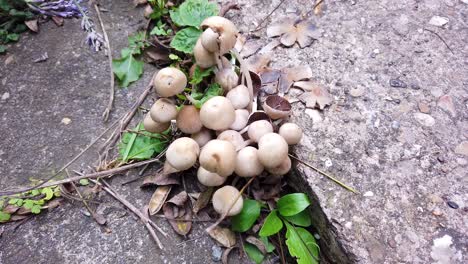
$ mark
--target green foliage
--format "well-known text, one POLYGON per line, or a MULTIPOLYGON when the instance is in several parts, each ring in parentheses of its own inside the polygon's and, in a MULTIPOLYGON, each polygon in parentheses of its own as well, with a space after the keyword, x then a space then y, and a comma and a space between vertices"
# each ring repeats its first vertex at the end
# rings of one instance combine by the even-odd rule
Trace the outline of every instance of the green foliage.
POLYGON ((265 220, 263 225, 259 233, 260 237, 265 237, 270 236, 279 232, 283 227, 283 222, 279 217, 277 213, 277 210, 272 210, 265 220))
POLYGON ((196 92, 192 92, 192 96, 195 100, 194 104, 196 108, 201 108, 202 105, 207 101, 213 97, 222 95, 223 94, 223 90, 219 84, 215 83, 213 83, 208 87, 204 93, 196 92))
POLYGON ((315 239, 312 234, 305 229, 300 227, 295 227, 286 221, 285 223, 287 228, 286 237, 286 244, 291 255, 296 258, 298 264, 318 264, 319 250, 318 246, 315 239))
POLYGON ((11 214, 3 212, 4 211, 0 211, 0 223, 9 221, 11 217, 11 214))
POLYGON ((289 222, 295 225, 305 227, 309 227, 311 224, 311 219, 309 214, 307 210, 305 210, 293 216, 287 216, 283 217, 289 222))
POLYGON ((261 237, 259 238, 265 246, 266 250, 268 253, 272 253, 275 249, 275 246, 271 243, 270 242, 268 238, 269 237, 261 237))
POLYGON ((249 258, 257 264, 259 264, 263 262, 264 258, 264 256, 260 250, 254 245, 246 242, 245 244, 244 242, 244 249, 247 254, 249 258))
POLYGON ((141 55, 144 48, 148 46, 145 41, 145 32, 139 32, 134 35, 128 37, 128 48, 122 49, 121 54, 121 58, 113 59, 112 66, 113 71, 119 83, 123 87, 127 87, 133 82, 139 79, 143 73, 143 69, 144 63, 136 58, 136 56, 141 55))
POLYGON ((289 194, 282 197, 278 200, 277 205, 279 211, 282 216, 290 216, 295 215, 299 213, 309 206, 310 204, 309 198, 303 193, 292 193, 294 194, 289 194))
POLYGON ((1 54, 5 53, 7 49, 5 45, 0 45, 0 54, 1 54))
POLYGON ((160 20, 159 20, 151 31, 150 34, 150 35, 165 36, 166 36, 172 33, 172 31, 169 27, 169 29, 166 29, 167 25, 160 20))
POLYGON ((5 45, 1 44, 7 44, 13 42, 19 41, 19 34, 27 30, 27 28, 24 23, 26 20, 30 20, 36 17, 32 13, 28 11, 26 3, 24 1, 6 0, 0 0, 0 54, 5 53, 7 49, 5 45))
POLYGON ((260 215, 261 206, 259 202, 255 200, 250 199, 246 199, 244 202, 242 210, 239 214, 235 216, 231 219, 232 225, 232 230, 235 231, 240 232, 244 232, 250 229, 256 221, 260 215))
POLYGON ((219 10, 216 3, 210 2, 206 0, 187 0, 176 9, 170 11, 170 16, 172 20, 176 25, 181 26, 191 26, 197 28, 199 27, 202 21, 208 17, 217 15, 219 10))
POLYGON ((172 40, 170 44, 171 47, 179 51, 190 54, 193 53, 193 49, 196 43, 202 32, 202 31, 196 28, 192 27, 188 27, 178 31, 177 32, 172 40))
POLYGON ((153 10, 153 11, 150 15, 150 19, 157 20, 159 19, 163 16, 168 14, 168 10, 165 6, 165 0, 149 0, 148 2, 151 6, 153 10))
POLYGON ((89 180, 87 179, 80 179, 79 181, 80 185, 85 186, 89 185, 89 180))
POLYGON ((119 152, 119 158, 124 162, 131 160, 145 160, 151 158, 155 154, 157 154, 163 151, 168 142, 164 137, 159 134, 151 133, 144 130, 143 123, 139 123, 135 129, 136 132, 144 133, 142 134, 127 132, 122 135, 122 139, 118 146, 119 152))
POLYGON ((203 69, 196 65, 192 78, 189 83, 192 84, 196 85, 202 82, 204 78, 208 77, 209 76, 213 73, 214 69, 214 67, 211 67, 207 69, 203 69))

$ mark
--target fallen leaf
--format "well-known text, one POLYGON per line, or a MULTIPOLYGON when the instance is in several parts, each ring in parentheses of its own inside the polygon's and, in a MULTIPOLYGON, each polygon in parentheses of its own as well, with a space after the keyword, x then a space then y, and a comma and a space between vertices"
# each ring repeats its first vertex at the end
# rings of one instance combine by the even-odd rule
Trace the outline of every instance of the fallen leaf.
POLYGON ((63 26, 64 22, 64 19, 61 17, 56 16, 52 16, 52 19, 54 23, 58 26, 63 26))
POLYGON ((160 186, 156 189, 151 198, 148 206, 150 215, 153 215, 159 212, 167 198, 171 190, 172 186, 168 185, 169 186, 160 186))
POLYGON ((257 40, 248 40, 244 45, 240 54, 243 58, 246 58, 251 56, 256 53, 261 49, 263 45, 257 40))
POLYGON ((163 207, 163 211, 165 216, 173 228, 177 233, 181 235, 185 235, 189 233, 191 229, 192 224, 191 219, 192 221, 192 212, 189 205, 188 201, 188 197, 187 192, 183 191, 178 194, 165 203, 163 207))
POLYGON ((38 24, 38 20, 36 19, 32 20, 29 20, 24 22, 27 27, 32 31, 37 33, 39 31, 38 24))
POLYGON ((315 84, 315 82, 309 81, 302 82, 298 82, 294 83, 294 86, 298 87, 307 91, 308 91, 299 96, 299 100, 305 103, 307 108, 315 108, 317 105, 322 111, 325 106, 331 104, 332 100, 333 101, 327 90, 326 90, 315 84))
POLYGON ((276 23, 267 28, 267 37, 274 37, 281 36, 280 41, 282 44, 288 47, 292 46, 296 41, 302 49, 312 44, 314 40, 318 39, 320 37, 320 33, 312 22, 305 20, 296 20, 289 18, 277 23, 276 23))
POLYGON ((93 217, 98 224, 101 225, 105 225, 107 221, 107 220, 103 215, 98 213, 94 213, 93 216, 93 217))
POLYGON ((267 67, 270 62, 270 56, 264 55, 255 55, 246 60, 246 66, 250 72, 251 71, 257 73, 261 71, 265 68, 267 67))
POLYGON ((284 95, 284 94, 288 93, 289 90, 293 83, 298 81, 312 78, 312 71, 309 65, 305 66, 300 66, 291 68, 287 68, 283 69, 279 80, 278 91, 280 95, 284 95))
POLYGON ((222 258, 222 264, 228 264, 229 256, 229 255, 233 249, 235 249, 238 247, 228 247, 230 248, 226 248, 223 253, 222 258))
POLYGON ((236 244, 236 240, 235 233, 230 230, 230 229, 217 226, 214 228, 209 230, 208 232, 211 237, 216 241, 225 247, 229 248, 234 246, 236 244))
POLYGON ((266 248, 263 242, 257 238, 252 236, 248 236, 245 241, 254 245, 265 255, 267 252, 266 248))
POLYGON ((147 4, 148 1, 146 0, 133 0, 134 7, 135 6, 147 4))
POLYGON ((46 52, 44 53, 39 57, 35 59, 34 60, 35 63, 38 63, 48 61, 46 60, 50 57, 48 57, 48 53, 46 52))
POLYGON ((180 183, 180 175, 176 174, 165 174, 160 170, 154 174, 145 177, 142 184, 140 186, 141 188, 150 186, 159 185, 157 186, 164 185, 179 185, 180 183))
POLYGON ((264 54, 268 53, 272 51, 281 44, 280 40, 276 39, 274 39, 271 41, 261 49, 260 48, 259 54, 264 54))
POLYGON ((201 193, 193 207, 193 211, 195 215, 201 210, 207 206, 211 199, 214 189, 213 187, 210 187, 201 193))
POLYGON ((279 79, 281 74, 281 71, 276 69, 266 69, 259 73, 262 81, 262 84, 266 84, 274 82, 278 82, 279 79))
POLYGON ((29 215, 12 215, 9 221, 20 221, 25 219, 31 216, 29 215))
POLYGON ((170 57, 169 59, 170 50, 162 46, 157 43, 155 43, 149 47, 144 49, 144 54, 143 58, 145 62, 150 63, 161 65, 164 65, 170 63, 170 57))
POLYGON ((2 211, 2 212, 6 213, 11 214, 17 213, 16 212, 21 208, 15 205, 9 204, 3 208, 2 211))
POLYGON ((262 87, 262 91, 266 93, 268 95, 272 95, 277 93, 278 91, 278 83, 276 82, 274 83, 268 83, 263 85, 262 87))
POLYGON ((177 206, 182 207, 186 202, 188 198, 188 194, 184 191, 181 192, 170 199, 167 203, 171 203, 177 206))

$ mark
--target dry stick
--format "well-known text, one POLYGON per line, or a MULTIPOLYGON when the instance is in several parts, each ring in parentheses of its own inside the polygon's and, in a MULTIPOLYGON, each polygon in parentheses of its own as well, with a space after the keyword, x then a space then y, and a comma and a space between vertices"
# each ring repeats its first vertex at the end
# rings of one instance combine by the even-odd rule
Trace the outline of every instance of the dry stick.
MULTIPOLYGON (((71 182, 72 186, 73 186, 77 193, 80 198, 80 199, 88 211, 91 215, 92 217, 98 225, 99 226, 100 224, 96 216, 96 213, 91 209, 86 200, 81 193, 74 182, 71 182)), ((66 172, 66 173, 69 178, 70 176, 67 169, 66 172)))
POLYGON ((284 264, 286 263, 284 254, 283 247, 281 241, 282 243, 279 231, 277 234, 278 241, 279 247, 280 245, 281 260, 282 262, 280 263, 284 264))
POLYGON ((167 237, 167 234, 161 229, 150 219, 145 216, 141 211, 128 201, 113 190, 113 188, 103 180, 102 179, 102 184, 99 182, 95 180, 89 180, 98 185, 99 185, 108 193, 134 213, 134 214, 138 216, 142 222, 143 222, 160 249, 163 249, 163 246, 153 229, 154 228, 166 237, 167 237))
POLYGON ((227 216, 227 215, 234 206, 243 193, 246 189, 253 181, 253 180, 258 176, 256 175, 249 179, 249 180, 242 188, 237 196, 233 201, 226 211, 226 212, 222 214, 222 215, 213 225, 209 226, 206 230, 208 233, 218 226, 227 216))
POLYGON ((254 32, 259 30, 264 27, 260 27, 266 20, 267 19, 282 5, 285 1, 286 0, 282 0, 266 17, 261 20, 261 21, 255 29, 249 32, 254 32))
POLYGON ((451 52, 453 55, 454 53, 454 52, 451 48, 446 42, 439 34, 434 31, 424 28, 423 29, 436 35, 445 45, 451 52))
POLYGON ((296 157, 291 154, 289 154, 289 156, 297 161, 310 168, 325 176, 347 190, 352 192, 356 194, 360 194, 361 193, 357 191, 351 187, 348 186, 342 182, 332 176, 321 170, 315 167, 296 157))
POLYGON ((112 68, 112 52, 110 42, 107 33, 105 29, 100 10, 97 4, 93 4, 96 11, 98 17, 105 41, 106 47, 108 51, 108 61, 110 73, 110 95, 107 107, 103 113, 103 118, 105 123, 108 119, 113 106, 114 98, 114 89, 115 83, 114 74, 112 68))
POLYGON ((71 182, 76 181, 83 179, 89 179, 101 177, 112 176, 119 173, 151 163, 156 162, 161 162, 157 157, 152 159, 148 160, 131 164, 116 168, 108 170, 98 172, 94 173, 71 177, 66 179, 50 182, 46 181, 38 185, 28 188, 22 188, 10 191, 0 192, 1 196, 5 195, 9 195, 21 193, 35 189, 39 187, 48 187, 57 185, 71 182))

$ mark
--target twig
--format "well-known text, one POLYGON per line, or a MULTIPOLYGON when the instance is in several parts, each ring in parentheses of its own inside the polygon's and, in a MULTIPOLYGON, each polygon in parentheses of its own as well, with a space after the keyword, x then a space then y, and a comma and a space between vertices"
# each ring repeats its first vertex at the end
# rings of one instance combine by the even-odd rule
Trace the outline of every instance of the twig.
POLYGON ((119 173, 151 163, 156 162, 162 162, 158 158, 154 158, 149 160, 139 162, 108 170, 98 172, 94 173, 81 175, 72 177, 66 179, 49 182, 45 181, 39 185, 27 188, 21 188, 14 190, 10 191, 0 192, 1 196, 5 195, 9 195, 21 193, 35 189, 39 187, 47 187, 67 183, 77 181, 83 179, 89 179, 101 177, 105 177, 112 176, 119 173))
POLYGON ((102 180, 102 184, 99 182, 95 180, 89 180, 94 183, 99 185, 108 193, 134 213, 134 214, 138 216, 142 222, 143 222, 160 249, 163 249, 163 246, 153 229, 154 228, 166 237, 167 237, 167 234, 161 229, 150 219, 144 215, 141 211, 128 201, 117 193, 105 180, 102 180))
POLYGON ((173 220, 183 222, 213 222, 217 220, 211 219, 183 219, 167 217, 165 215, 161 215, 155 214, 154 217, 163 218, 169 220, 173 220))
POLYGON ((114 75, 112 68, 112 51, 110 41, 107 34, 101 15, 100 9, 96 3, 94 5, 103 34, 107 50, 108 50, 108 59, 110 74, 110 95, 107 107, 103 113, 103 118, 105 123, 108 119, 113 106, 115 89, 114 91, 115 82, 114 75))
POLYGON ((240 8, 239 4, 231 2, 229 2, 221 6, 221 8, 219 12, 219 16, 224 17, 227 12, 231 10, 240 10, 240 8))
POLYGON ((426 28, 423 28, 423 29, 436 35, 445 45, 451 52, 453 55, 454 53, 454 52, 451 48, 441 36, 437 33, 436 32, 426 28))
POLYGON ((325 176, 347 190, 352 192, 356 194, 360 194, 361 193, 357 191, 351 187, 348 186, 342 182, 332 176, 321 170, 315 167, 296 157, 291 154, 289 154, 289 156, 299 162, 308 167, 325 176))
POLYGON ((278 241, 279 247, 280 245, 281 260, 282 262, 280 263, 285 264, 286 264, 284 253, 283 249, 282 242, 279 231, 277 234, 278 241))
POLYGON ((266 17, 264 17, 254 30, 250 31, 251 32, 255 32, 263 28, 263 27, 260 26, 267 20, 265 19, 267 19, 282 5, 285 1, 286 0, 282 0, 266 17))

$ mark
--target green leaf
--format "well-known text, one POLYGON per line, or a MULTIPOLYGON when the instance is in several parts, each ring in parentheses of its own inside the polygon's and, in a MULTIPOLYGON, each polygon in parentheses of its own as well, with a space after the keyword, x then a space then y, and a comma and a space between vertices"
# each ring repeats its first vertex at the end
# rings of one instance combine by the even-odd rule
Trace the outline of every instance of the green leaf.
POLYGON ((0 45, 0 54, 2 54, 6 53, 7 49, 5 45, 0 45))
POLYGON ((178 55, 174 54, 170 53, 172 54, 169 54, 169 59, 173 60, 174 61, 180 61, 181 59, 178 55))
POLYGON ((39 214, 41 211, 42 207, 39 205, 35 205, 31 208, 31 212, 34 214, 39 214))
POLYGON ((279 218, 277 214, 277 210, 272 210, 265 220, 263 225, 259 233, 260 237, 265 237, 270 236, 279 232, 283 227, 283 221, 279 218))
POLYGON ((196 43, 202 32, 202 31, 196 28, 192 27, 188 27, 178 31, 172 40, 170 44, 171 47, 179 51, 186 53, 191 54, 196 43))
POLYGON ((51 189, 53 188, 45 187, 47 188, 43 188, 41 191, 42 194, 45 194, 45 198, 43 199, 48 200, 49 200, 53 198, 54 194, 53 190, 51 189))
POLYGON ((303 211, 295 215, 291 216, 285 216, 284 218, 291 223, 295 225, 300 226, 307 227, 311 225, 311 219, 308 211, 307 210, 303 210, 303 211))
POLYGON ((318 264, 319 254, 319 249, 316 243, 316 241, 312 234, 309 233, 306 229, 299 227, 295 227, 290 224, 286 222, 287 231, 286 234, 286 244, 288 248, 290 254, 297 259, 297 264, 318 264))
POLYGON ((204 78, 209 76, 213 73, 214 67, 211 67, 207 69, 202 69, 197 65, 195 68, 192 78, 192 80, 190 80, 190 84, 192 84, 196 85, 202 82, 204 78))
POLYGON ((150 44, 146 44, 145 39, 146 39, 146 35, 145 31, 140 31, 136 33, 135 34, 128 37, 128 43, 129 47, 132 51, 132 54, 135 55, 141 54, 142 50, 150 44))
POLYGON ((213 97, 222 95, 223 94, 223 90, 219 84, 215 83, 213 83, 207 88, 201 99, 197 99, 195 98, 200 98, 200 93, 195 92, 195 93, 192 94, 192 97, 197 100, 194 105, 198 108, 202 108, 200 107, 207 101, 213 97))
POLYGON ((0 10, 7 11, 8 11, 14 7, 6 0, 0 0, 0 10))
POLYGON ((89 185, 89 180, 87 179, 80 179, 79 181, 80 185, 85 186, 89 185))
POLYGON ((308 196, 303 193, 293 193, 284 196, 279 199, 277 203, 277 207, 279 211, 282 216, 290 216, 295 215, 302 211, 310 205, 310 202, 308 196))
POLYGON ((143 135, 129 132, 125 132, 122 136, 122 140, 118 145, 120 159, 124 161, 133 160, 145 160, 151 158, 155 154, 157 154, 163 151, 168 142, 159 135, 154 133, 150 133, 143 130, 143 123, 139 123, 134 130, 138 131, 142 131, 143 135), (161 138, 155 138, 159 136, 161 138))
POLYGON ((244 245, 244 249, 247 254, 249 258, 257 264, 259 264, 263 262, 264 258, 264 256, 260 250, 254 245, 246 242, 244 245))
POLYGON ((10 220, 11 216, 9 213, 6 213, 2 211, 0 211, 0 222, 6 222, 10 220))
POLYGON ((37 189, 33 189, 35 190, 31 190, 31 194, 32 196, 36 196, 40 194, 40 191, 37 189))
POLYGON ((11 198, 8 203, 11 205, 15 205, 19 199, 17 198, 11 198))
POLYGON ((112 68, 114 73, 118 79, 121 86, 123 87, 127 87, 133 82, 139 79, 143 72, 143 67, 144 63, 135 59, 132 54, 128 54, 120 59, 114 59, 112 63, 112 68))
POLYGON ((192 26, 198 28, 203 20, 209 17, 218 15, 218 8, 216 3, 213 3, 206 0, 188 0, 183 3, 175 10, 170 10, 170 16, 173 22, 179 26, 192 26))
POLYGON ((7 38, 7 42, 15 42, 19 40, 19 34, 13 33, 9 33, 11 34, 8 34, 6 38, 7 38))
POLYGON ((28 199, 24 201, 23 207, 26 209, 32 209, 32 208, 35 204, 36 203, 32 200, 28 199))
POLYGON ((276 249, 274 245, 269 241, 268 237, 261 237, 259 238, 265 246, 267 252, 270 253, 274 251, 276 249))
POLYGON ((24 201, 22 200, 24 199, 17 199, 16 204, 19 208, 20 207, 22 206, 24 201))
POLYGON ((233 217, 231 221, 232 223, 232 230, 235 231, 240 232, 244 232, 250 229, 260 215, 260 211, 261 207, 259 202, 255 200, 249 199, 245 199, 247 200, 244 200, 242 211, 238 214, 233 217))
POLYGON ((150 35, 165 36, 166 36, 171 33, 172 33, 172 31, 171 29, 167 29, 166 31, 165 27, 167 27, 167 25, 159 20, 152 30, 151 29, 150 35))

